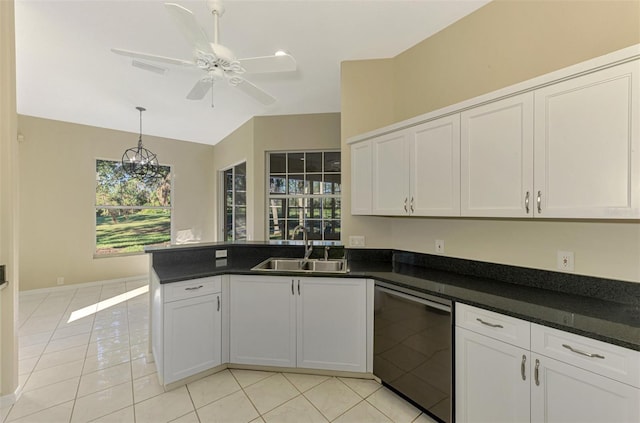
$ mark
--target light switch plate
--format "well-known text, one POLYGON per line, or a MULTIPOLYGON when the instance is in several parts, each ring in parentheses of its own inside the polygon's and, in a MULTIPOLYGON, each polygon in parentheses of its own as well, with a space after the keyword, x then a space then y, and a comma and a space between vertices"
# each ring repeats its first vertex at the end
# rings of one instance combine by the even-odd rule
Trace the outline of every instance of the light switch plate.
POLYGON ((349 236, 349 246, 352 247, 365 247, 365 237, 363 236, 349 236))

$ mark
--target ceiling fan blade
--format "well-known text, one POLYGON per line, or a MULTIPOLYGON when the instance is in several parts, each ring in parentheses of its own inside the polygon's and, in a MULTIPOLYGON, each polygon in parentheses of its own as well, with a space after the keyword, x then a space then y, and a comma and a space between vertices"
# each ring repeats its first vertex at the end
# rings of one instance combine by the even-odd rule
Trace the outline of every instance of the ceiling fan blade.
POLYGON ((210 43, 205 33, 198 23, 191 11, 175 3, 165 3, 166 8, 183 34, 192 46, 201 51, 209 53, 213 53, 210 43))
POLYGON ((113 48, 110 50, 114 53, 125 56, 140 59, 153 61, 183 66, 195 66, 194 62, 184 60, 149 54, 136 52, 122 49, 113 48))
POLYGON ((145 70, 159 74, 164 74, 167 70, 167 69, 144 62, 141 62, 137 60, 133 59, 132 62, 132 66, 145 70))
POLYGON ((243 79, 234 86, 257 101, 265 105, 273 104, 277 99, 267 93, 250 82, 243 79))
POLYGON ((263 73, 286 72, 296 71, 297 67, 297 62, 293 57, 287 54, 282 55, 278 55, 238 59, 241 65, 247 73, 263 73))
POLYGON ((190 100, 201 100, 207 93, 211 89, 212 83, 211 79, 207 78, 203 78, 197 82, 188 94, 186 98, 190 100))

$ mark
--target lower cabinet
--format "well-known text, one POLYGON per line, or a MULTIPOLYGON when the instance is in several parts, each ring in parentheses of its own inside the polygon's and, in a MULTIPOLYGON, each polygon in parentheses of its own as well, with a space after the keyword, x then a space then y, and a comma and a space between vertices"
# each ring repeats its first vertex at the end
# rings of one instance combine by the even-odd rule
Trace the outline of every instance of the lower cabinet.
POLYGON ((367 336, 370 325, 367 320, 367 280, 346 278, 259 276, 232 276, 230 286, 230 359, 231 363, 287 367, 293 367, 360 372, 367 372, 367 336))
POLYGON ((547 422, 562 423, 566 422, 587 423, 611 423, 616 422, 635 423, 640 422, 640 390, 636 388, 560 361, 539 355, 533 354, 534 377, 531 401, 531 422, 547 422))
POLYGON ((209 277, 161 285, 152 281, 152 348, 160 381, 165 385, 178 381, 221 364, 222 360, 222 298, 220 277, 209 277))
POLYGON ((530 384, 528 379, 530 355, 529 351, 463 328, 456 328, 456 422, 502 422, 506 423, 529 422, 530 384), (526 373, 518 377, 517 370, 523 366, 526 373))
POLYGON ((636 423, 640 421, 640 352, 627 349, 588 338, 535 324, 463 304, 456 304, 456 422, 503 422, 596 423, 636 423))
POLYGON ((214 367, 221 364, 221 316, 220 309, 221 293, 177 301, 165 304, 164 329, 165 338, 164 345, 165 358, 164 373, 164 384, 182 379, 214 367))

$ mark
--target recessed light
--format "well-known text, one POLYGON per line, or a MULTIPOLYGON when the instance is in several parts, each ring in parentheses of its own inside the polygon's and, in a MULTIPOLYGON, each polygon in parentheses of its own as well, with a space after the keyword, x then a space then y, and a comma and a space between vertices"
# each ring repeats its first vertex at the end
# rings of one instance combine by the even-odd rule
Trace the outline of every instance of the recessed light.
POLYGON ((279 50, 275 52, 275 56, 284 56, 289 54, 284 50, 279 50))

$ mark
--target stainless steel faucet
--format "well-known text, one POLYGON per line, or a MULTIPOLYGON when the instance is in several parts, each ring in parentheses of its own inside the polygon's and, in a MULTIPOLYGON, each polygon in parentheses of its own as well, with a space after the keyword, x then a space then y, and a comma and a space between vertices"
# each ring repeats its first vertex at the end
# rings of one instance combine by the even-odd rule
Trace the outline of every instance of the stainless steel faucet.
POLYGON ((308 238, 307 229, 302 225, 297 225, 293 230, 291 238, 294 239, 295 235, 299 232, 298 231, 302 230, 303 234, 303 240, 305 248, 305 250, 304 259, 307 260, 310 256, 312 252, 313 247, 310 240, 308 238))

